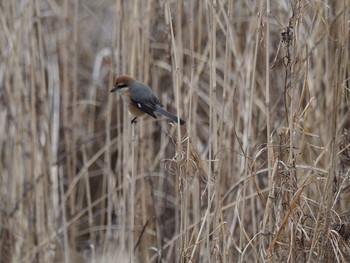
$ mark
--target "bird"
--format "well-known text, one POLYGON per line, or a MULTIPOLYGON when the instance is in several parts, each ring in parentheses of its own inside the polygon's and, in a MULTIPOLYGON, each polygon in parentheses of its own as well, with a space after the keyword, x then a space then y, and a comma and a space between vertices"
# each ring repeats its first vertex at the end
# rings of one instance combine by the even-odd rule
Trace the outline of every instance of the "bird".
POLYGON ((119 75, 115 80, 114 85, 110 92, 111 93, 118 91, 122 96, 125 105, 127 105, 128 109, 134 117, 131 122, 132 124, 136 123, 136 119, 142 115, 147 114, 157 119, 155 112, 157 112, 172 120, 177 123, 180 123, 180 125, 184 125, 185 121, 181 119, 169 112, 163 109, 164 106, 161 104, 159 100, 154 94, 150 87, 144 83, 136 80, 128 75, 119 75))

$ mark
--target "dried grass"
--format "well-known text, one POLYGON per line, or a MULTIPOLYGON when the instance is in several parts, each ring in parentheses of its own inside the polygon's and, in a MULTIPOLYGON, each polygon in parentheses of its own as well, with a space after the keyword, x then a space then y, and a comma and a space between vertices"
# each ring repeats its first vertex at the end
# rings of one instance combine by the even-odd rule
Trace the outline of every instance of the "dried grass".
POLYGON ((349 110, 350 45, 349 38, 350 4, 347 0, 315 1, 234 1, 230 0, 142 1, 13 0, 0 2, 0 221, 0 262, 269 262, 350 262, 349 167, 350 163, 349 110), (165 119, 143 118, 133 127, 119 97, 109 94, 115 75, 127 73, 149 84, 167 108, 187 120, 186 127, 171 124, 165 119))

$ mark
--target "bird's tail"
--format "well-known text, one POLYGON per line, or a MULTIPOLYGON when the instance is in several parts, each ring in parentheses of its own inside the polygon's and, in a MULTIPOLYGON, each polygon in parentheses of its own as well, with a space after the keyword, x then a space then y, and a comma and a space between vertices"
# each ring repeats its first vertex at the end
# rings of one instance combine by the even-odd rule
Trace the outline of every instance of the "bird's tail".
MULTIPOLYGON (((156 111, 170 119, 176 122, 177 124, 178 122, 178 118, 174 115, 167 111, 163 109, 159 106, 157 104, 157 108, 156 111)), ((185 121, 181 119, 179 119, 180 125, 184 125, 185 123, 185 121)))

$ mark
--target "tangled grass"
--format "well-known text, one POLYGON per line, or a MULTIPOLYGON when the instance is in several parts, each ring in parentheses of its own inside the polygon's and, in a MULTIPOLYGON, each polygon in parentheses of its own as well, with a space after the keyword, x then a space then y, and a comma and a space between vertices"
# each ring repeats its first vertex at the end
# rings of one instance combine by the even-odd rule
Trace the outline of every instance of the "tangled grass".
POLYGON ((0 221, 0 262, 289 262, 350 262, 349 172, 350 156, 348 131, 350 122, 349 78, 350 74, 349 41, 350 4, 345 0, 316 1, 298 0, 278 1, 186 0, 142 1, 15 0, 0 2, 0 221), (132 125, 119 97, 109 94, 115 76, 126 73, 150 85, 167 109, 187 120, 186 127, 177 126, 160 117, 156 120, 146 117, 132 125))

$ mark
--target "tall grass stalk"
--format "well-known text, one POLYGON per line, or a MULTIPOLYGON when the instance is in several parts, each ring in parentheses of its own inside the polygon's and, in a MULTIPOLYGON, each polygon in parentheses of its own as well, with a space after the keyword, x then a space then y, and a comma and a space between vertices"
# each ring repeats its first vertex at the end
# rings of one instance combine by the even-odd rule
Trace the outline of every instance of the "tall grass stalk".
POLYGON ((349 167, 350 163, 349 36, 350 6, 347 0, 309 1, 235 1, 231 0, 99 1, 86 0, 42 1, 0 1, 0 262, 189 262, 350 262, 349 167), (131 126, 132 117, 125 108, 120 95, 109 92, 117 75, 128 74, 148 84, 167 109, 186 121, 186 125, 180 126, 158 115, 156 120, 147 115, 131 126))

